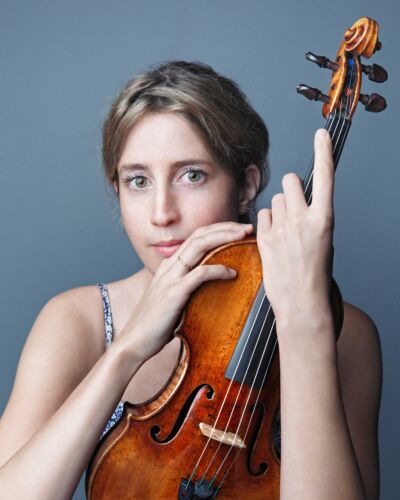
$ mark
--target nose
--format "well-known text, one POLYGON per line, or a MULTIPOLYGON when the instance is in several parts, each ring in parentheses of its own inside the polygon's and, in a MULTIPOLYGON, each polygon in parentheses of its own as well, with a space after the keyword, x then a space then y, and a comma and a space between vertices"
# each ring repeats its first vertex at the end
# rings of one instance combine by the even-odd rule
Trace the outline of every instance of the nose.
POLYGON ((151 223, 158 226, 166 226, 179 219, 179 212, 176 199, 170 189, 166 186, 160 186, 154 190, 154 196, 152 201, 151 216, 151 223))

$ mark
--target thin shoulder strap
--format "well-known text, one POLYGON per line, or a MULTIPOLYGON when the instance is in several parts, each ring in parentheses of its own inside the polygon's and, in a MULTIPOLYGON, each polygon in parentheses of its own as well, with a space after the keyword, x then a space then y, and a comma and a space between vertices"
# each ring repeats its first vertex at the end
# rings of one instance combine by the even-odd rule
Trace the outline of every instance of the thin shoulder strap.
POLYGON ((105 344, 107 349, 110 346, 113 340, 113 323, 112 316, 111 307, 107 285, 104 283, 97 283, 101 293, 103 305, 104 318, 105 328, 105 344))

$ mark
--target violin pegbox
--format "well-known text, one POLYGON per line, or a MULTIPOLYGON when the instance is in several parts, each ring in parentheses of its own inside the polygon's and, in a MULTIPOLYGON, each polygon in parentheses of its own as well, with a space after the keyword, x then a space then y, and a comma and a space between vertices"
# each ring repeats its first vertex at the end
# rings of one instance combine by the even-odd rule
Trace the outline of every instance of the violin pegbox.
POLYGON ((354 23, 352 27, 346 30, 343 40, 334 62, 325 57, 316 55, 310 52, 306 53, 306 59, 316 64, 322 68, 332 69, 332 77, 328 95, 324 94, 319 90, 303 84, 299 84, 296 91, 309 99, 323 102, 322 114, 326 119, 333 113, 350 120, 355 112, 358 102, 362 103, 367 111, 380 112, 386 108, 386 101, 381 95, 374 93, 368 95, 360 93, 362 78, 362 73, 366 74, 369 80, 379 83, 385 82, 389 76, 383 67, 375 64, 367 66, 361 63, 361 57, 370 58, 374 53, 382 48, 382 44, 378 39, 379 27, 377 22, 367 17, 362 17, 354 23))

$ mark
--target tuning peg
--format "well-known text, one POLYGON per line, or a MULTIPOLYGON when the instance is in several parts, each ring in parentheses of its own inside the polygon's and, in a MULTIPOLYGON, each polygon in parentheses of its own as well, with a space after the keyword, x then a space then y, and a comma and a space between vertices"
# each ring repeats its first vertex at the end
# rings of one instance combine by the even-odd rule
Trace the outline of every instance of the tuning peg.
POLYGON ((339 69, 339 65, 325 57, 326 56, 320 56, 316 55, 311 52, 307 52, 305 55, 306 59, 316 64, 320 67, 323 68, 328 68, 334 71, 336 71, 339 69))
POLYGON ((297 93, 301 94, 310 100, 321 101, 325 103, 329 103, 330 101, 330 97, 324 94, 319 90, 315 88, 312 88, 306 85, 303 84, 301 84, 296 87, 297 93))
POLYGON ((373 65, 365 66, 367 65, 362 65, 362 71, 367 75, 369 80, 379 83, 381 83, 387 80, 388 76, 387 72, 382 66, 375 64, 371 64, 373 65))
POLYGON ((381 95, 374 93, 373 93, 369 95, 364 94, 360 94, 359 99, 359 100, 365 107, 366 111, 375 112, 379 112, 383 111, 386 107, 387 106, 386 101, 381 95))

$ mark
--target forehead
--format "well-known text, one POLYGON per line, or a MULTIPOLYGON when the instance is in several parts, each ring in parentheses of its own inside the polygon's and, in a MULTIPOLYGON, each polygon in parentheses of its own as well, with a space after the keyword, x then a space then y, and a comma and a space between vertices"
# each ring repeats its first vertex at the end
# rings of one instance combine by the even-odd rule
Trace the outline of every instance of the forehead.
POLYGON ((183 157, 188 158, 201 158, 212 162, 212 156, 207 143, 199 129, 185 118, 177 113, 171 112, 148 112, 138 121, 130 131, 127 137, 119 162, 119 166, 127 162, 134 162, 150 164, 162 161, 167 163, 181 160, 183 157))

